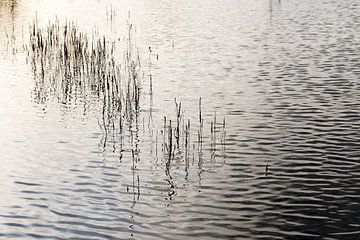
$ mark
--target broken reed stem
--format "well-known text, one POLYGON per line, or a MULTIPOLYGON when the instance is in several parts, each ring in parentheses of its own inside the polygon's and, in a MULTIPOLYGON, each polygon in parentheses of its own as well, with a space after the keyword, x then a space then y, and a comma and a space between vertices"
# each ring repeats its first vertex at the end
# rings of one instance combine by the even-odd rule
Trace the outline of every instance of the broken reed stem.
POLYGON ((178 104, 175 97, 176 114, 176 126, 175 131, 176 145, 179 150, 180 144, 180 131, 181 115, 181 102, 179 103, 178 104))
POLYGON ((9 38, 6 27, 4 25, 4 28, 7 40, 9 38))

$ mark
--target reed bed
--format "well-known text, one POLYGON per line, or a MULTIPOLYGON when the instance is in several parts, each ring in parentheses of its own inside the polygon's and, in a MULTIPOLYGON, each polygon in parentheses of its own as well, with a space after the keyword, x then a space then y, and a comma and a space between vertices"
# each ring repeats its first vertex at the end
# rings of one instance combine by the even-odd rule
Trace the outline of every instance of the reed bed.
POLYGON ((89 94, 96 96, 103 101, 103 110, 107 118, 111 118, 112 115, 120 114, 121 116, 131 120, 135 112, 139 110, 140 93, 142 82, 142 76, 140 72, 141 64, 138 50, 132 41, 133 27, 130 23, 127 26, 127 31, 126 48, 124 52, 123 59, 120 63, 116 59, 115 54, 117 47, 116 42, 110 42, 104 37, 98 37, 94 34, 90 37, 86 33, 79 31, 77 25, 73 22, 67 22, 61 27, 58 20, 50 24, 44 29, 39 27, 36 18, 30 27, 30 48, 28 54, 30 58, 35 78, 35 98, 40 102, 46 101, 51 96, 55 95, 60 102, 67 103, 71 98, 72 94, 76 93, 89 94))
MULTIPOLYGON (((117 41, 111 41, 95 33, 90 34, 80 31, 75 22, 67 21, 61 25, 58 19, 43 28, 39 26, 37 18, 29 25, 29 37, 28 56, 33 72, 35 81, 34 98, 38 103, 43 103, 53 98, 63 104, 70 104, 78 95, 92 99, 101 104, 99 125, 103 132, 102 147, 105 149, 109 139, 120 144, 120 161, 124 146, 124 137, 129 136, 130 148, 133 164, 132 169, 135 171, 137 165, 140 160, 139 156, 140 150, 137 143, 140 136, 140 111, 143 107, 142 97, 144 93, 144 76, 139 49, 134 40, 134 27, 128 20, 126 28, 127 35, 123 47, 119 47, 117 41), (119 59, 118 54, 122 49, 123 53, 119 59)), ((161 158, 164 162, 166 174, 170 176, 170 170, 174 160, 184 163, 185 173, 197 161, 198 168, 202 170, 204 143, 211 154, 211 159, 215 158, 219 145, 223 151, 226 143, 225 118, 222 123, 217 120, 216 112, 210 121, 209 127, 205 126, 202 107, 202 99, 199 97, 198 108, 198 119, 194 121, 190 117, 186 117, 182 103, 175 98, 174 103, 175 107, 174 116, 164 116, 162 126, 158 129, 153 129, 151 142, 155 144, 154 158, 161 158), (205 132, 210 132, 210 136, 204 136, 205 132), (158 152, 158 145, 162 147, 158 152), (209 141, 209 145, 204 141, 209 141)), ((153 76, 149 74, 149 90, 150 102, 152 106, 153 86, 153 76)), ((139 176, 134 173, 133 178, 139 182, 139 176)), ((148 119, 152 119, 152 110, 148 119)), ((150 55, 152 50, 149 46, 150 55)), ((85 104, 89 100, 84 100, 85 104)))

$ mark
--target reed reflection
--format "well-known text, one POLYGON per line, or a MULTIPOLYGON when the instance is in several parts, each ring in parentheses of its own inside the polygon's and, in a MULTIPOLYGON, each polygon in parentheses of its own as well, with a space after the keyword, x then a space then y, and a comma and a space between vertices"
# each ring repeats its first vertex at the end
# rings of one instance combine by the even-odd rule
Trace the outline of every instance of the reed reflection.
POLYGON ((0 22, 3 23, 2 29, 0 31, 0 40, 4 39, 3 40, 4 46, 3 54, 7 53, 11 53, 11 55, 15 55, 16 53, 16 48, 15 43, 16 39, 15 34, 15 25, 16 13, 17 1, 15 0, 7 0, 3 1, 0 1, 0 22))

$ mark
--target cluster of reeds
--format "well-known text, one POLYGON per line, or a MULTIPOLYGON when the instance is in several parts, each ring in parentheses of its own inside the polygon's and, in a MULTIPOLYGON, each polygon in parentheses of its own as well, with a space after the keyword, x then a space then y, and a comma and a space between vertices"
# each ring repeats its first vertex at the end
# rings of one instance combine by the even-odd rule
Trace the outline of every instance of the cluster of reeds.
MULTIPOLYGON (((203 160, 203 144, 205 140, 204 133, 204 119, 202 115, 202 107, 201 98, 199 98, 199 118, 194 129, 197 129, 195 135, 195 140, 192 141, 191 122, 192 124, 191 118, 185 119, 185 111, 182 110, 181 103, 175 99, 175 125, 173 121, 167 117, 164 117, 163 128, 160 132, 163 140, 162 146, 162 150, 165 156, 166 164, 166 170, 170 172, 171 162, 175 159, 182 159, 185 163, 185 170, 187 171, 189 164, 189 159, 192 154, 193 164, 197 155, 199 168, 202 168, 203 160)), ((210 122, 210 136, 205 139, 209 139, 211 158, 215 158, 219 146, 221 146, 221 150, 225 150, 226 137, 225 122, 225 117, 222 123, 218 123, 216 117, 216 112, 213 118, 210 122), (221 135, 218 141, 217 135, 221 135)))
MULTIPOLYGON (((133 39, 134 29, 133 25, 127 21, 127 36, 122 48, 118 46, 118 41, 110 41, 96 33, 90 34, 79 31, 76 23, 67 21, 64 25, 60 24, 58 18, 54 23, 50 23, 44 28, 40 28, 36 18, 30 26, 30 44, 28 48, 28 54, 35 79, 34 97, 38 102, 43 103, 55 96, 59 102, 66 104, 74 100, 74 96, 79 95, 83 98, 95 99, 97 103, 101 102, 101 119, 99 125, 103 132, 102 146, 105 149, 110 137, 113 144, 120 143, 120 161, 122 157, 123 139, 125 135, 130 137, 130 148, 133 162, 133 171, 140 160, 139 155, 140 151, 138 147, 139 135, 139 116, 142 105, 140 101, 143 94, 144 76, 140 59, 139 51, 133 39)), ((210 121, 210 130, 205 130, 205 122, 202 110, 202 99, 199 97, 198 110, 198 120, 194 121, 190 118, 186 118, 182 103, 175 99, 175 116, 164 117, 161 129, 156 130, 156 147, 155 154, 158 159, 158 142, 160 142, 167 174, 170 175, 170 169, 174 159, 185 161, 185 172, 189 169, 191 157, 194 165, 196 157, 198 166, 202 170, 203 162, 203 143, 209 139, 210 146, 211 158, 215 158, 217 149, 220 144, 224 150, 226 136, 225 127, 225 117, 222 123, 217 120, 216 113, 210 121)), ((153 83, 152 74, 149 74, 149 88, 150 104, 152 109, 153 83)), ((88 104, 91 99, 83 99, 84 104, 88 104)), ((152 113, 150 109, 148 118, 152 120, 152 113)), ((133 172, 133 183, 135 181, 135 172, 133 172)), ((152 50, 149 46, 150 55, 152 50)))
MULTIPOLYGON (((122 129, 123 118, 131 121, 135 112, 139 110, 142 75, 140 72, 141 65, 138 50, 132 39, 132 35, 134 31, 132 24, 128 23, 127 28, 127 36, 125 48, 122 61, 119 63, 117 57, 117 41, 110 42, 103 36, 101 37, 94 33, 89 37, 87 33, 79 31, 76 23, 67 21, 62 27, 57 19, 54 23, 49 23, 46 28, 40 28, 36 18, 30 26, 30 49, 28 49, 28 55, 30 58, 35 78, 35 99, 40 102, 45 102, 52 96, 56 96, 60 102, 66 103, 70 101, 73 95, 80 94, 84 96, 90 95, 99 98, 103 103, 103 111, 104 121, 109 121, 115 116, 121 116, 120 123, 122 129)), ((108 125, 104 122, 102 125, 105 131, 108 125)))

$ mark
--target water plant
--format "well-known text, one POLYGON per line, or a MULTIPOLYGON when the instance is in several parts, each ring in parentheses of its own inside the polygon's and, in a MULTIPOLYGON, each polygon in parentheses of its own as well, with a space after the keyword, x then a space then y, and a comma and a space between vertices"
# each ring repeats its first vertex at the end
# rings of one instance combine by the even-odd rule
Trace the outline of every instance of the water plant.
MULTIPOLYGON (((66 105, 82 99, 81 103, 88 105, 94 102, 97 107, 93 108, 100 113, 98 124, 103 133, 100 145, 105 153, 109 140, 113 143, 112 147, 114 152, 119 147, 119 158, 122 162, 124 150, 131 152, 134 192, 136 179, 138 196, 140 194, 140 176, 135 174, 140 158, 139 141, 141 112, 144 107, 142 100, 144 96, 145 77, 139 49, 136 44, 133 36, 135 29, 128 19, 126 30, 126 39, 121 47, 117 41, 110 41, 104 36, 99 36, 95 31, 91 34, 81 31, 75 22, 67 21, 63 24, 57 19, 43 28, 39 25, 36 17, 29 27, 29 37, 28 56, 32 69, 35 81, 33 95, 36 102, 45 103, 51 99, 55 99, 60 103, 66 105), (130 144, 125 150, 124 143, 130 144), (122 58, 118 53, 123 50, 122 58), (124 137, 130 139, 125 142, 124 137)), ((225 117, 221 127, 218 122, 216 112, 210 122, 210 132, 208 136, 204 128, 205 120, 203 116, 202 101, 201 96, 198 101, 198 120, 193 121, 190 117, 186 117, 182 102, 175 98, 174 103, 175 107, 174 116, 164 116, 161 128, 149 131, 152 139, 150 144, 155 144, 155 159, 161 158, 165 166, 165 170, 172 191, 169 195, 173 194, 174 182, 171 175, 171 165, 176 164, 183 164, 187 179, 189 169, 197 157, 197 165, 200 172, 203 168, 204 154, 204 142, 208 139, 211 159, 215 159, 218 145, 217 134, 222 129, 220 144, 224 150, 226 142, 225 117), (158 146, 159 144, 162 155, 159 155, 158 146), (197 126, 191 127, 192 122, 197 126), (192 155, 192 164, 189 163, 192 155)), ((153 123, 152 109, 154 92, 153 77, 150 72, 148 80, 150 103, 149 119, 148 128, 159 125, 153 123)), ((149 59, 151 72, 151 54, 153 50, 149 46, 149 59)), ((142 119, 143 132, 146 126, 144 116, 142 119)))

